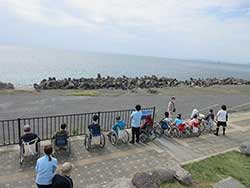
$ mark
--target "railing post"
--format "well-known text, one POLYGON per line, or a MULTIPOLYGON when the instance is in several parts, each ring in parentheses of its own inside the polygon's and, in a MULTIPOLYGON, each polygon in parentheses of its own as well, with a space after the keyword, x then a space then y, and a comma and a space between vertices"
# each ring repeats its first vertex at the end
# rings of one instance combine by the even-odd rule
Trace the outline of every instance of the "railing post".
MULTIPOLYGON (((18 118, 18 132, 19 140, 21 139, 21 120, 22 119, 18 118)), ((19 142, 19 141, 18 141, 18 142, 19 142)))
POLYGON ((153 121, 155 121, 155 115, 156 107, 153 107, 153 121))
POLYGON ((100 119, 101 117, 100 116, 101 112, 98 112, 98 118, 99 116, 98 121, 99 126, 100 124, 100 119))

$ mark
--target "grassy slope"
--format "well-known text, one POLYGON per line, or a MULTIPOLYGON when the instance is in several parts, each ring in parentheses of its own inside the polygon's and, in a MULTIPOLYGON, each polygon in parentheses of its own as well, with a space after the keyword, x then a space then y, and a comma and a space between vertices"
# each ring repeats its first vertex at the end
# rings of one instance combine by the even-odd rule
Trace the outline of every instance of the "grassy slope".
MULTIPOLYGON (((230 176, 238 180, 242 183, 247 187, 250 187, 250 157, 248 157, 237 152, 230 152, 228 153, 212 157, 205 160, 186 165, 185 164, 184 168, 191 172, 194 181, 194 185, 188 187, 201 188, 212 188, 212 184, 230 176)), ((163 183, 162 188, 179 188, 186 187, 176 183, 172 184, 164 184, 163 183)))

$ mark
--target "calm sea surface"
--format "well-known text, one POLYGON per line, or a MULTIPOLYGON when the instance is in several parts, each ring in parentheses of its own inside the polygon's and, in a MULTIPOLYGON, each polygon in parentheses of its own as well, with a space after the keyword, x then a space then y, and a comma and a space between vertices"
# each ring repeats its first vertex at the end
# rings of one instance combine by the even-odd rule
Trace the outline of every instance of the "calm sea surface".
POLYGON ((53 77, 60 78, 72 77, 76 78, 85 77, 95 77, 99 72, 104 76, 110 75, 113 76, 120 76, 124 75, 133 77, 137 76, 150 75, 165 76, 180 79, 189 79, 190 77, 199 78, 215 77, 222 78, 231 76, 250 80, 250 65, 225 64, 221 63, 216 63, 201 61, 187 61, 163 58, 145 57, 125 55, 113 55, 93 53, 88 53, 72 52, 56 50, 48 50, 7 47, 0 47, 0 81, 12 82, 17 86, 29 86, 36 82, 40 82, 43 78, 53 77))

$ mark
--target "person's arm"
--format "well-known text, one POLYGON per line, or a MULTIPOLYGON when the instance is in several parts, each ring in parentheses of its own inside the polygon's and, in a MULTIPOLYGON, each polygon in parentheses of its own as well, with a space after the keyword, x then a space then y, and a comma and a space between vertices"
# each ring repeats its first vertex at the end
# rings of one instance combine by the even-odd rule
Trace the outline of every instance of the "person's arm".
POLYGON ((135 112, 132 112, 131 116, 130 114, 130 119, 132 119, 134 115, 135 112))
POLYGON ((220 112, 219 110, 216 116, 216 121, 218 121, 218 117, 220 113, 220 112))
POLYGON ((226 113, 226 121, 228 121, 228 113, 226 113))

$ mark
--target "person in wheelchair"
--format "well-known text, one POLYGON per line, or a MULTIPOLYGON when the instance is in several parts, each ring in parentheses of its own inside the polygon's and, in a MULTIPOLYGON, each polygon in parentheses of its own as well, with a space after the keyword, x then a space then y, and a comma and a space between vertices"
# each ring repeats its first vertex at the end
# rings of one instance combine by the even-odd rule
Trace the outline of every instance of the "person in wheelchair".
POLYGON ((63 123, 62 125, 61 123, 61 127, 60 131, 56 132, 56 133, 52 138, 53 141, 54 139, 54 145, 57 147, 62 147, 67 146, 68 143, 69 133, 66 129, 67 128, 67 124, 63 123))
POLYGON ((182 119, 182 115, 180 114, 179 113, 173 123, 173 125, 175 125, 176 127, 180 127, 179 126, 184 124, 186 122, 182 119))
POLYGON ((126 126, 125 121, 123 120, 121 120, 120 116, 117 116, 116 118, 116 122, 112 127, 112 131, 108 133, 108 136, 111 136, 113 130, 118 136, 118 130, 124 130, 126 126))
POLYGON ((93 135, 93 137, 97 136, 100 136, 101 134, 101 128, 98 122, 99 118, 99 117, 98 115, 94 115, 92 119, 93 121, 88 127, 90 134, 90 139, 91 139, 93 135))
POLYGON ((194 132, 198 132, 198 127, 199 129, 200 123, 201 121, 199 119, 197 114, 194 114, 193 117, 193 119, 188 123, 190 127, 193 131, 194 132))
MULTIPOLYGON (((38 147, 40 146, 38 146, 40 141, 40 139, 37 134, 36 134, 32 132, 31 133, 31 129, 30 125, 25 125, 24 128, 24 133, 21 137, 19 141, 19 145, 21 146, 26 143, 29 145, 35 144, 35 149, 37 154, 39 149, 38 147)), ((23 146, 23 153, 25 152, 25 148, 23 146)))
POLYGON ((141 130, 146 130, 146 132, 148 132, 152 130, 153 126, 153 121, 151 117, 151 115, 147 115, 145 119, 145 121, 143 125, 141 125, 141 130))
POLYGON ((165 114, 164 112, 165 118, 160 121, 160 124, 163 130, 170 128, 168 127, 171 126, 172 126, 172 120, 173 122, 172 118, 169 117, 169 112, 165 112, 165 114))

